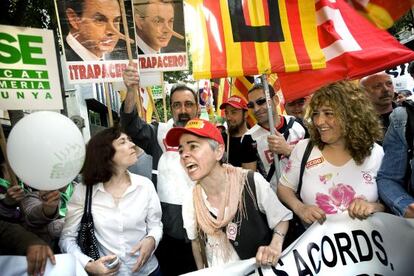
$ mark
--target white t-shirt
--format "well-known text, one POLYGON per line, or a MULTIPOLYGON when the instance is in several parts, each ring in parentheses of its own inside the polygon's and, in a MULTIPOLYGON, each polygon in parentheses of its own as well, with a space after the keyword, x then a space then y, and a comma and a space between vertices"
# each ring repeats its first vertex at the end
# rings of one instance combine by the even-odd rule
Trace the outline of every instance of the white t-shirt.
MULTIPOLYGON (((292 212, 285 207, 279 200, 276 195, 270 187, 269 183, 258 173, 254 173, 254 178, 256 190, 256 194, 259 210, 265 214, 266 214, 268 224, 270 229, 274 229, 277 224, 281 221, 286 221, 292 219, 292 212)), ((193 187, 190 192, 186 194, 184 198, 182 211, 183 217, 184 227, 190 240, 193 240, 197 238, 197 224, 195 211, 193 201, 193 187)), ((211 267, 225 264, 221 257, 214 254, 216 252, 211 249, 218 244, 218 241, 214 239, 214 237, 207 235, 206 252, 207 260, 210 268, 211 267)), ((213 208, 207 200, 207 196, 202 189, 202 194, 205 204, 210 212, 217 215, 218 211, 217 209, 213 208)), ((239 257, 233 247, 228 263, 239 260, 239 257)))
MULTIPOLYGON (((318 148, 314 146, 306 164, 303 176, 303 182, 300 194, 302 200, 305 204, 318 206, 328 214, 340 213, 346 211, 353 199, 358 198, 363 198, 370 202, 376 202, 378 199, 378 195, 376 179, 377 172, 381 164, 382 158, 384 154, 381 146, 375 143, 370 156, 367 157, 361 165, 357 165, 353 159, 350 160, 342 166, 336 166, 328 162, 318 148)), ((287 165, 284 169, 280 181, 281 184, 297 191, 300 171, 300 166, 305 149, 308 143, 309 139, 305 139, 297 144, 292 152, 287 165)))
MULTIPOLYGON (((274 156, 270 150, 268 144, 267 139, 271 132, 257 124, 256 124, 243 135, 251 135, 252 139, 257 142, 257 151, 266 171, 268 173, 273 162, 274 156)), ((292 126, 289 130, 289 134, 286 142, 290 145, 296 145, 300 140, 304 139, 305 135, 305 130, 299 123, 295 121, 292 126)), ((286 165, 289 157, 282 155, 280 159, 280 167, 282 171, 286 165)), ((274 173, 270 181, 272 187, 275 191, 277 184, 276 173, 274 173)), ((292 116, 284 115, 284 121, 287 125, 292 117, 292 116)))

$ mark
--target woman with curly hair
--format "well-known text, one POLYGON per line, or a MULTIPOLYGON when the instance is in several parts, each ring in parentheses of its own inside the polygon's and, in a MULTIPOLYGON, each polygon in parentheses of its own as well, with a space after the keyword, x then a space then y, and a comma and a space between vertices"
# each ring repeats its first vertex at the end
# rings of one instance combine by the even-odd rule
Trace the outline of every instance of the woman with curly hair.
POLYGON ((316 221, 322 224, 326 218, 326 214, 335 214, 348 211, 350 218, 365 219, 372 214, 384 210, 384 206, 378 202, 378 195, 376 177, 383 155, 383 148, 374 142, 382 138, 381 127, 375 111, 363 90, 350 82, 341 81, 326 86, 316 91, 310 102, 306 120, 311 138, 299 142, 294 149, 280 179, 277 192, 278 196, 300 219, 304 224, 311 224, 316 221), (300 177, 301 163, 308 143, 311 143, 310 154, 304 165, 302 179, 300 177), (297 190, 301 180, 303 185, 297 190))

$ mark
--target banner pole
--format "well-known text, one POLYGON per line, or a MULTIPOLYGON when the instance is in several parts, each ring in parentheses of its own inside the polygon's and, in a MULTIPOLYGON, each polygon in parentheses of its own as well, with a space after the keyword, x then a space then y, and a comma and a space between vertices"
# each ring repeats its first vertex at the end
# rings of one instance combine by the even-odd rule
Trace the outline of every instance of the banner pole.
POLYGON ((112 127, 114 125, 113 122, 113 117, 111 103, 110 95, 109 90, 109 84, 108 82, 104 82, 104 91, 106 100, 106 104, 108 113, 109 127, 112 127))
POLYGON ((164 82, 164 73, 161 74, 162 90, 162 95, 163 109, 164 117, 164 121, 166 124, 168 120, 167 119, 167 115, 166 98, 166 94, 164 82))
MULTIPOLYGON (((267 77, 264 73, 263 75, 262 73, 261 78, 264 90, 266 101, 266 105, 268 113, 268 118, 270 131, 271 135, 275 135, 275 125, 273 116, 273 112, 271 102, 270 94, 268 84, 267 77)), ((278 155, 275 153, 273 153, 274 159, 276 180, 278 181, 281 175, 278 155)))
POLYGON ((2 124, 0 122, 0 144, 1 150, 3 154, 4 158, 6 162, 6 168, 9 173, 10 177, 11 186, 18 185, 18 182, 16 176, 10 166, 7 154, 6 145, 6 139, 4 133, 2 124))
MULTIPOLYGON (((129 29, 128 27, 126 15, 125 6, 124 0, 119 1, 120 5, 122 18, 123 27, 125 35, 125 40, 127 51, 129 62, 130 65, 134 64, 133 63, 132 51, 130 43, 129 29)), ((137 108, 138 114, 141 118, 146 119, 142 117, 146 114, 144 112, 142 103, 141 99, 141 95, 138 87, 138 91, 135 91, 135 101, 137 105, 137 108)), ((137 69, 139 74, 139 66, 137 63, 137 69)))

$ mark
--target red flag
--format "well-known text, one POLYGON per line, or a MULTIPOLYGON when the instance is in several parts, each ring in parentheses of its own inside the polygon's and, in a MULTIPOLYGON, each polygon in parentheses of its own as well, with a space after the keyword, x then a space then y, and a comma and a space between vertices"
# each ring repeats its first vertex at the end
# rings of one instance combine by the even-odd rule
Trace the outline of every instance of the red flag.
POLYGON ((391 27, 395 22, 397 20, 411 9, 412 5, 412 0, 400 0, 396 1, 384 0, 349 0, 347 1, 364 16, 374 23, 378 27, 383 29, 387 29, 391 27))
POLYGON ((327 68, 313 71, 313 70, 302 71, 297 73, 280 73, 278 74, 283 93, 287 101, 306 96, 326 84, 345 79, 356 79, 407 62, 414 60, 414 52, 403 46, 388 33, 375 27, 342 0, 336 0, 336 2, 328 0, 321 0, 316 2, 319 41, 325 55, 327 62, 327 68))

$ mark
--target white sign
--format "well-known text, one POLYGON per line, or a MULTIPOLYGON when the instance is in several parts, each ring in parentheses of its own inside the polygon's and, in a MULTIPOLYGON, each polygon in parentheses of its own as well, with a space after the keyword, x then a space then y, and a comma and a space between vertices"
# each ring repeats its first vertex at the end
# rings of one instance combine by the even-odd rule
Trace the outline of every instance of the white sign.
POLYGON ((365 220, 352 220, 347 213, 333 215, 329 215, 323 226, 315 222, 303 235, 284 251, 276 267, 257 267, 254 258, 237 262, 220 267, 210 268, 186 274, 184 275, 191 276, 224 275, 228 276, 245 275, 274 275, 285 276, 308 275, 392 275, 405 276, 412 275, 414 242, 414 219, 406 219, 384 213, 377 213, 365 220))
POLYGON ((44 109, 63 109, 61 91, 53 31, 49 30, 0 25, 0 109, 29 109, 33 110, 44 109))
MULTIPOLYGON (((69 254, 55 254, 56 263, 55 265, 51 264, 50 260, 48 259, 46 264, 45 273, 42 275, 49 276, 55 275, 64 276, 86 276, 87 274, 82 266, 76 259, 73 255, 69 254)), ((27 275, 27 261, 25 256, 0 256, 0 263, 1 271, 2 275, 27 275)))

